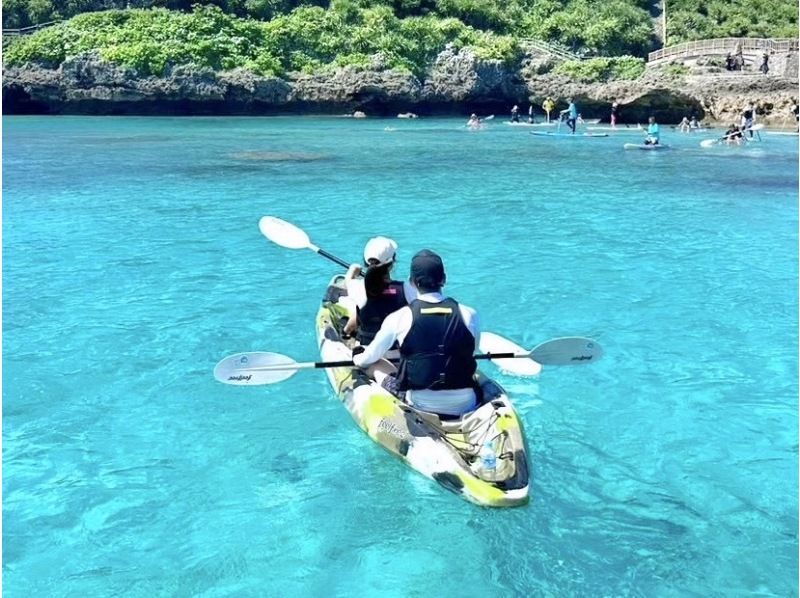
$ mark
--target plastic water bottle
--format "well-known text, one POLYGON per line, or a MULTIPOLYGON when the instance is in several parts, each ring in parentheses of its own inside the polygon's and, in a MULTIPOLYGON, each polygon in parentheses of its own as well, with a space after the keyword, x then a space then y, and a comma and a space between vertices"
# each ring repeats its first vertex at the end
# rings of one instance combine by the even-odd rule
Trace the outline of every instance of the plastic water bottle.
POLYGON ((484 471, 493 473, 496 469, 497 463, 497 456, 491 441, 486 441, 481 449, 479 453, 482 468, 484 471))

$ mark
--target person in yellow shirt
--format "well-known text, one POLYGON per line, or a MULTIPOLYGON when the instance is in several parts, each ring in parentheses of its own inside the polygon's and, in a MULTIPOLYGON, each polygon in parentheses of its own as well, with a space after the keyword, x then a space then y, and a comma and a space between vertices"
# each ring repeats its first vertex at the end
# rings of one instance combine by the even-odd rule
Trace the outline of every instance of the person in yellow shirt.
POLYGON ((542 105, 543 110, 546 112, 546 122, 550 124, 550 115, 551 111, 555 108, 555 103, 552 98, 548 96, 544 101, 542 105))

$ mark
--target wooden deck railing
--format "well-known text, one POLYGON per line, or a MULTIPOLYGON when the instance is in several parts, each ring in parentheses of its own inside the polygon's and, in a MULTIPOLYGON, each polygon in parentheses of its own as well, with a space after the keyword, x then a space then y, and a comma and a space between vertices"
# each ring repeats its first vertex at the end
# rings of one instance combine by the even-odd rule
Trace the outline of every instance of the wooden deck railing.
POLYGON ((701 40, 682 43, 657 50, 648 54, 648 64, 676 57, 710 54, 719 54, 729 52, 733 53, 739 43, 743 52, 763 51, 779 53, 798 51, 799 40, 795 38, 716 38, 718 39, 701 40))
POLYGON ((542 52, 551 54, 551 55, 564 60, 579 60, 583 59, 579 55, 542 40, 530 38, 520 39, 520 44, 527 45, 532 47, 542 52))
POLYGON ((30 34, 41 29, 61 22, 60 20, 52 21, 31 26, 22 28, 14 29, 2 29, 2 36, 16 36, 30 34))

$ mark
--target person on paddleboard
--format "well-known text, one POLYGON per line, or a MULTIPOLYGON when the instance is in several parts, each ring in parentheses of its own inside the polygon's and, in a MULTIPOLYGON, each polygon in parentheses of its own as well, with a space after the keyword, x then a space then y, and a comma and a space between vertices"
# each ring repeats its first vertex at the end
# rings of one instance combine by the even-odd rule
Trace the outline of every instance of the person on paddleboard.
POLYGON ((511 110, 511 122, 516 123, 520 122, 519 121, 519 109, 518 105, 514 105, 511 110))
POLYGON ((753 137, 753 133, 752 128, 755 122, 755 117, 756 115, 754 106, 751 101, 744 109, 742 112, 740 128, 743 132, 749 132, 750 139, 753 137))
POLYGON ((574 134, 576 130, 576 126, 578 115, 577 108, 572 98, 568 98, 568 107, 560 112, 561 115, 566 115, 566 120, 567 124, 570 129, 572 134, 574 134))
POLYGON ((402 282, 391 279, 391 271, 396 261, 397 242, 386 237, 381 236, 369 239, 364 249, 364 263, 367 268, 363 279, 359 278, 363 268, 357 264, 351 265, 345 277, 345 285, 351 304, 351 316, 344 328, 346 335, 356 333, 356 338, 360 344, 365 345, 371 342, 380 328, 385 318, 391 313, 407 305, 416 295, 416 289, 408 282, 402 282))
POLYGON ((413 257, 410 270, 410 281, 419 294, 409 305, 387 316, 373 341, 359 353, 354 349, 353 361, 356 366, 365 367, 378 362, 395 343, 399 343, 400 363, 396 372, 380 367, 374 368, 375 379, 388 391, 398 397, 405 397, 406 402, 418 409, 439 414, 457 416, 476 409, 476 397, 473 376, 477 369, 474 353, 480 339, 478 314, 474 309, 443 295, 441 291, 446 281, 444 266, 440 256, 429 250, 422 250, 413 257))
POLYGON ((660 140, 660 129, 658 125, 654 116, 650 116, 648 119, 648 124, 647 135, 644 141, 644 145, 658 145, 660 140))

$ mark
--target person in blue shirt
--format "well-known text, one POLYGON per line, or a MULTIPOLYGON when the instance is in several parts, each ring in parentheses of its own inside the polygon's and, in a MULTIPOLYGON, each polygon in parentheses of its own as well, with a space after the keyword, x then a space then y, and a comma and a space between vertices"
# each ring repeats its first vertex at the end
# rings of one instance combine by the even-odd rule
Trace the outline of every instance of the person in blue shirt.
POLYGON ((647 135, 644 141, 645 145, 658 145, 660 138, 660 132, 659 125, 657 124, 654 116, 650 116, 648 120, 648 124, 647 135))
POLYGON ((572 98, 568 98, 568 108, 560 112, 561 115, 567 114, 567 124, 571 130, 571 133, 574 134, 576 129, 576 124, 578 116, 577 108, 572 98))

